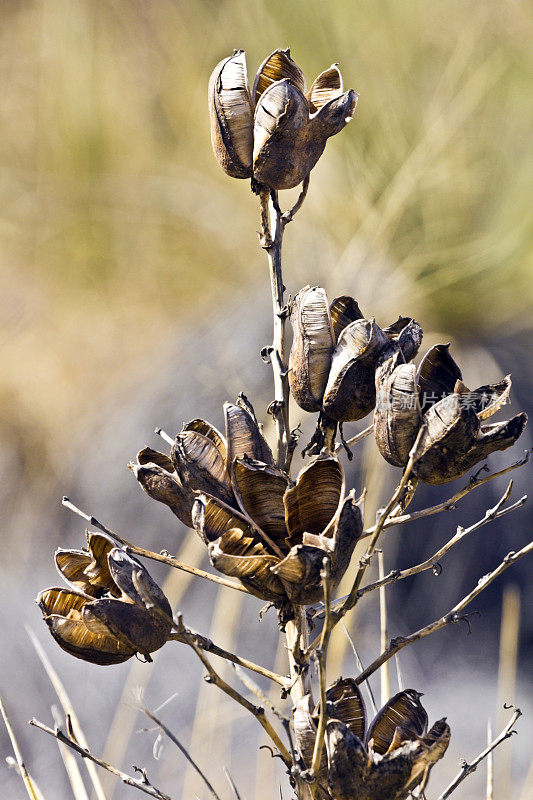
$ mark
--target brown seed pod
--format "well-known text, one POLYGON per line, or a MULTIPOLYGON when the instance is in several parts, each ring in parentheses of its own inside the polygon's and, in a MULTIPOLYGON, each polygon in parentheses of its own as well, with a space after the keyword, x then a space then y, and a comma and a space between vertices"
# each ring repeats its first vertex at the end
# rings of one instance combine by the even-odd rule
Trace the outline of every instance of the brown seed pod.
POLYGON ((333 332, 326 293, 323 288, 306 286, 296 295, 292 304, 290 317, 293 328, 293 341, 289 359, 289 381, 292 394, 299 406, 306 411, 313 412, 320 410, 325 387, 327 383, 334 343, 333 332))
POLYGON ((245 53, 240 49, 234 55, 222 60, 215 68, 210 79, 208 92, 211 127, 211 138, 214 154, 223 170, 233 178, 250 178, 252 173, 253 133, 253 108, 247 81, 245 53))

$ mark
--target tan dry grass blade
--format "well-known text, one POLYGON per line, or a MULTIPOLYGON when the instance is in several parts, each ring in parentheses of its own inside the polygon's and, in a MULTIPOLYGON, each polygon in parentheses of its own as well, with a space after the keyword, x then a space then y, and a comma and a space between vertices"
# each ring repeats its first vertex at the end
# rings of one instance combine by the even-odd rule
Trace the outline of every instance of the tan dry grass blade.
MULTIPOLYGON (((131 701, 135 692, 144 692, 151 678, 159 654, 155 652, 153 664, 144 664, 137 661, 132 662, 113 720, 111 724, 104 749, 103 758, 110 763, 122 765, 139 710, 137 704, 131 701)), ((170 569, 162 588, 173 609, 179 606, 193 578, 192 574, 170 569)), ((190 535, 185 538, 177 553, 179 559, 189 564, 198 565, 205 554, 205 548, 197 536, 190 535)), ((111 776, 104 776, 103 781, 109 800, 112 800, 117 783, 111 776)))
MULTIPOLYGON (((219 692, 215 692, 211 684, 203 683, 198 695, 195 716, 189 744, 189 751, 193 758, 205 759, 207 753, 210 763, 220 765, 230 763, 230 747, 233 724, 228 713, 232 703, 219 692), (215 732, 217 723, 224 718, 223 735, 215 732)), ((235 637, 235 626, 240 619, 240 609, 243 596, 239 593, 229 593, 219 590, 217 594, 210 630, 210 636, 217 635, 229 646, 233 646, 235 637)), ((181 796, 186 798, 199 791, 198 778, 193 768, 189 765, 184 775, 181 796)), ((201 798, 205 795, 204 787, 202 787, 201 798)))
MULTIPOLYGON (((29 625, 25 624, 26 631, 57 695, 64 713, 70 717, 73 732, 79 744, 83 747, 89 749, 89 746, 76 713, 64 686, 59 676, 53 667, 37 637, 29 625)), ((88 760, 85 760, 86 767, 93 785, 96 796, 98 800, 107 800, 107 798, 98 775, 94 764, 88 760)))
MULTIPOLYGON (((380 618, 380 634, 381 650, 383 651, 388 646, 388 627, 387 612, 386 591, 386 587, 379 588, 380 618)), ((380 669, 381 687, 381 705, 382 707, 387 703, 391 696, 390 689, 389 665, 387 661, 380 669)), ((379 579, 382 580, 385 574, 383 553, 380 549, 378 552, 378 567, 379 579)))
POLYGON ((4 720, 14 752, 19 773, 23 780, 27 793, 31 800, 42 800, 42 795, 38 794, 34 784, 25 766, 19 746, 5 708, 2 698, 0 696, 0 711, 4 720))
MULTIPOLYGON (((70 783, 75 800, 89 800, 89 798, 80 771, 77 760, 72 751, 58 740, 58 746, 70 783)), ((57 706, 53 705, 51 710, 55 725, 61 727, 63 721, 57 706)))
MULTIPOLYGON (((498 712, 496 724, 496 729, 500 730, 504 726, 506 712, 503 708, 505 704, 515 705, 520 621, 520 589, 515 585, 507 585, 503 592, 500 637, 497 701, 498 712)), ((513 737, 507 746, 501 749, 495 762, 495 793, 497 797, 509 797, 513 796, 512 775, 512 765, 513 737)))

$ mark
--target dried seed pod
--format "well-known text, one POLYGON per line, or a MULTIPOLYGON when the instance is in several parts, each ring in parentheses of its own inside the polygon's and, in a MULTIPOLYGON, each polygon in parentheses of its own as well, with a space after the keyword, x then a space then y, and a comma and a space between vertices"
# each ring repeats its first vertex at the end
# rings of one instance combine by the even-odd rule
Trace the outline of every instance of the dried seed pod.
POLYGON ((307 95, 310 113, 314 114, 330 101, 340 97, 343 93, 343 80, 337 63, 333 63, 330 68, 320 73, 314 81, 307 95))
MULTIPOLYGON (((314 747, 317 731, 317 726, 313 716, 313 712, 311 698, 310 694, 306 694, 303 698, 297 700, 293 707, 293 718, 296 747, 301 758, 306 768, 310 770, 312 762, 314 747)), ((323 749, 318 777, 319 783, 325 788, 327 785, 327 778, 328 772, 326 748, 323 749)))
POLYGON ((271 450, 262 434, 250 404, 244 399, 238 397, 237 404, 225 403, 224 410, 226 429, 227 453, 227 463, 230 468, 236 458, 248 457, 261 462, 272 465, 274 460, 271 450))
POLYGON ((328 379, 334 342, 333 333, 326 294, 323 288, 306 286, 295 296, 291 309, 291 321, 293 328, 293 341, 289 359, 289 381, 292 394, 299 406, 306 411, 313 412, 320 410, 324 392, 328 379))
POLYGON ((248 459, 236 459, 233 468, 233 485, 238 502, 244 512, 270 537, 274 540, 281 550, 286 549, 285 539, 287 535, 283 497, 289 485, 288 477, 275 467, 248 459))
POLYGON ((113 579, 109 568, 108 557, 115 545, 107 536, 87 532, 88 550, 58 549, 55 554, 55 561, 58 570, 68 583, 76 589, 92 597, 99 597, 107 592, 115 596, 120 596, 121 591, 116 585, 113 579))
POLYGON ((506 449, 514 444, 522 433, 527 422, 527 415, 522 412, 508 421, 485 426, 481 426, 475 411, 463 405, 460 394, 452 394, 430 407, 425 416, 425 430, 419 444, 419 454, 413 469, 414 474, 426 482, 432 484, 441 484, 462 476, 466 472, 493 452, 506 449))
POLYGON ((341 721, 333 719, 327 722, 325 737, 328 767, 327 773, 328 785, 331 795, 336 800, 371 800, 375 797, 383 798, 381 794, 371 796, 365 792, 364 783, 365 775, 368 771, 368 756, 360 739, 341 721))
POLYGON ((245 51, 239 50, 232 56, 221 61, 215 68, 210 79, 208 93, 211 124, 211 138, 214 154, 223 170, 233 178, 250 178, 252 173, 253 133, 253 108, 247 81, 245 51))
MULTIPOLYGON (((175 473, 171 474, 155 463, 139 464, 130 464, 130 469, 145 492, 154 499, 168 506, 175 515, 188 527, 192 527, 191 511, 194 500, 194 495, 182 485, 175 473)), ((143 451, 140 454, 142 458, 143 451)))
POLYGON ((183 430, 177 436, 171 451, 171 460, 183 486, 193 492, 197 491, 211 494, 230 504, 235 502, 231 488, 229 475, 226 468, 225 451, 221 451, 210 437, 205 436, 197 431, 183 430))
MULTIPOLYGON (((327 689, 326 696, 328 707, 328 713, 331 718, 337 719, 344 723, 354 735, 363 740, 366 727, 366 713, 362 695, 354 679, 341 677, 327 689)), ((317 719, 320 712, 320 702, 315 706, 314 715, 317 719)))
POLYGON ((209 553, 211 561, 214 567, 225 575, 238 578, 253 594, 260 598, 274 602, 285 598, 285 593, 283 585, 271 569, 278 561, 277 557, 268 553, 263 544, 253 535, 247 535, 242 529, 234 528, 225 531, 217 540, 209 545, 209 553))
POLYGON ((344 474, 340 463, 335 456, 321 455, 310 462, 299 474, 295 486, 286 491, 284 498, 286 524, 290 543, 301 541, 302 533, 320 534, 329 524, 337 512, 344 488, 344 474))
POLYGON ((453 393, 456 383, 462 380, 461 370, 449 353, 450 343, 433 346, 426 354, 420 364, 418 371, 418 379, 421 409, 424 412, 441 399, 453 393))
POLYGON ((76 592, 53 588, 40 593, 37 600, 50 631, 61 647, 71 654, 88 661, 103 665, 121 662, 138 652, 150 660, 150 653, 158 649, 168 640, 172 627, 172 612, 167 598, 140 562, 114 545, 111 538, 93 533, 88 539, 89 551, 69 551, 59 551, 56 558, 59 569, 72 584, 83 586, 86 592, 76 592), (84 554, 87 558, 84 570, 80 570, 84 554))
POLYGON ((497 412, 501 407, 507 403, 512 383, 510 375, 506 375, 499 383, 484 385, 471 391, 463 384, 461 380, 458 380, 454 388, 454 392, 460 395, 463 403, 474 410, 479 420, 485 420, 497 412))
POLYGON ((127 660, 136 653, 136 648, 129 642, 118 638, 108 630, 104 632, 95 632, 89 629, 82 618, 84 608, 93 599, 80 593, 58 588, 51 588, 39 593, 37 600, 45 621, 53 637, 62 649, 76 657, 96 664, 105 665, 120 663, 127 660))
POLYGON ((411 689, 407 689, 396 694, 388 701, 378 713, 370 725, 365 738, 365 745, 369 747, 369 743, 372 739, 372 748, 374 752, 383 755, 388 751, 394 738, 396 729, 401 728, 405 733, 405 738, 422 737, 426 732, 428 720, 427 714, 420 702, 421 693, 411 689))
POLYGON ((330 314, 334 339, 334 343, 337 343, 340 335, 344 329, 353 322, 365 318, 359 307, 358 303, 351 296, 340 296, 333 299, 330 308, 330 314))
POLYGON ((394 466, 404 467, 408 460, 410 451, 416 439, 421 423, 421 412, 419 407, 415 365, 402 363, 400 352, 386 361, 376 370, 376 407, 374 413, 374 434, 379 451, 386 461, 394 466))
POLYGON ((341 333, 331 359, 331 366, 324 394, 323 409, 328 416, 340 422, 355 421, 367 415, 374 406, 376 397, 375 384, 375 371, 380 353, 388 344, 388 338, 374 320, 361 319, 349 324, 341 333))
POLYGON ((290 81, 303 95, 306 91, 305 78, 301 70, 291 57, 290 53, 290 49, 278 49, 269 55, 262 63, 257 72, 253 87, 252 96, 256 106, 262 94, 274 83, 286 79, 290 81))
POLYGON ((330 560, 330 590, 335 591, 347 569, 356 544, 363 530, 363 525, 360 505, 363 498, 356 501, 353 491, 343 502, 338 512, 322 534, 303 533, 301 544, 294 545, 287 556, 271 569, 283 581, 289 598, 296 604, 308 604, 323 599, 323 586, 321 573, 325 556, 330 560))

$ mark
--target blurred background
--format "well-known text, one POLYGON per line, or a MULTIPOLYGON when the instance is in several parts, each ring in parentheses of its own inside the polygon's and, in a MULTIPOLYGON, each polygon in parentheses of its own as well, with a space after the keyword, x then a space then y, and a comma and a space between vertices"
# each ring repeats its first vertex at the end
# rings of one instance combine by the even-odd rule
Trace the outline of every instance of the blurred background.
MULTIPOLYGON (((347 84, 361 94, 354 120, 329 146, 311 177, 310 195, 285 237, 285 282, 292 295, 307 282, 356 296, 365 314, 386 325, 400 314, 414 316, 425 330, 425 346, 448 340, 470 387, 513 373, 512 412, 531 409, 531 316, 533 261, 532 150, 533 9, 526 0, 481 3, 474 0, 292 0, 173 0, 0 0, 0 400, 1 608, 0 687, 27 764, 46 799, 74 797, 54 741, 26 724, 31 715, 51 724, 50 706, 58 701, 23 625, 30 624, 64 682, 93 751, 130 772, 133 763, 146 767, 151 781, 174 797, 205 797, 205 788, 169 742, 158 760, 151 751, 157 734, 136 710, 139 689, 152 710, 169 700, 160 714, 204 768, 224 799, 232 796, 221 770, 226 764, 244 799, 290 795, 280 763, 263 750, 259 727, 204 682, 193 653, 169 643, 150 666, 136 662, 106 669, 75 661, 54 645, 32 600, 40 589, 58 583, 52 559, 56 546, 81 547, 84 523, 59 505, 63 494, 134 542, 207 566, 202 546, 169 512, 143 495, 125 464, 147 443, 157 447, 156 424, 174 435, 187 419, 201 415, 221 427, 223 402, 244 389, 271 433, 265 410, 271 398, 270 371, 259 359, 259 349, 270 341, 270 303, 265 256, 257 245, 258 205, 247 182, 227 179, 211 155, 206 97, 207 81, 215 64, 235 48, 246 48, 251 81, 257 65, 275 48, 288 46, 309 79, 338 61, 347 84)), ((451 626, 400 654, 404 683, 423 692, 431 720, 446 715, 453 730, 450 751, 434 770, 428 796, 434 799, 457 772, 460 758, 472 759, 484 746, 489 715, 495 730, 506 718, 502 702, 516 702, 524 712, 518 735, 496 752, 496 798, 533 799, 530 741, 533 735, 531 561, 509 569, 472 607, 483 612, 467 626, 451 626)), ((530 538, 531 514, 527 507, 477 532, 448 557, 439 579, 427 573, 388 591, 390 635, 406 634, 446 612, 511 550, 521 548, 530 538)), ((273 613, 258 622, 259 601, 148 565, 188 624, 254 660, 285 670, 273 613)), ((383 541, 385 568, 415 564, 448 539, 458 524, 471 524, 504 493, 507 475, 468 496, 455 511, 387 532, 383 541)), ((368 520, 394 487, 399 473, 378 460, 373 442, 366 439, 347 468, 352 486, 369 488, 368 520)), ((349 627, 366 664, 379 652, 378 598, 370 597, 351 618, 349 627)), ((340 631, 332 644, 330 676, 357 674, 348 642, 340 631)), ((21 779, 3 761, 12 752, 4 728, 0 729, 4 797, 24 798, 21 779)), ((463 483, 422 489, 413 509, 446 499, 463 483)), ((494 470, 518 458, 532 440, 527 430, 514 449, 490 458, 494 470)), ((480 768, 459 795, 467 800, 485 797, 485 768, 480 768)), ((102 774, 106 800, 135 797, 137 792, 102 774)), ((528 489, 528 467, 514 474, 516 499, 528 489)))

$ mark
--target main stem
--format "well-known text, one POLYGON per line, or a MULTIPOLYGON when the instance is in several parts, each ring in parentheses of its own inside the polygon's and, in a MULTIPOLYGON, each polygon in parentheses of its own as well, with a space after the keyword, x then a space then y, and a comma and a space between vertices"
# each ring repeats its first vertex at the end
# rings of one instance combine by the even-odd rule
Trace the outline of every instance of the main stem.
MULTIPOLYGON (((273 308, 273 340, 271 354, 271 361, 274 379, 274 402, 270 407, 275 420, 277 443, 277 463, 280 469, 288 471, 290 462, 289 387, 285 337, 285 325, 288 312, 284 302, 285 287, 283 283, 281 251, 285 225, 292 217, 294 210, 287 215, 282 215, 278 202, 277 192, 269 193, 265 191, 261 193, 261 242, 268 255, 273 308)), ((305 607, 294 606, 294 618, 285 624, 286 640, 288 651, 291 682, 291 697, 294 702, 310 692, 310 678, 300 656, 308 647, 308 628, 305 607)))

